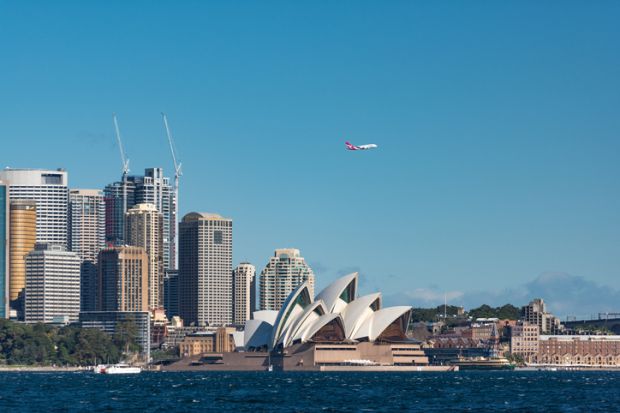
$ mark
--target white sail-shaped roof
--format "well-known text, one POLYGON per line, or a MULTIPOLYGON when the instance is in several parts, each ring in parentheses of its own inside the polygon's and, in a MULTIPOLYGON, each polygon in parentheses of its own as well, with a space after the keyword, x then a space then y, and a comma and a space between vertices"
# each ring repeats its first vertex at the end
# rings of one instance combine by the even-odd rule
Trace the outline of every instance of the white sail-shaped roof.
POLYGON ((268 348, 272 332, 273 326, 265 321, 256 319, 246 320, 244 331, 244 345, 245 349, 267 347, 268 348))
POLYGON ((253 314, 253 318, 257 320, 261 320, 267 322, 272 325, 274 325, 278 314, 278 311, 272 310, 262 310, 258 311, 254 311, 253 314))
POLYGON ((338 324, 338 329, 341 330, 341 335, 340 333, 337 341, 344 340, 344 326, 341 318, 339 314, 334 313, 330 313, 319 317, 304 333, 301 338, 302 342, 306 342, 314 338, 315 335, 323 328, 332 322, 338 324))
POLYGON ((286 348, 296 343, 312 341, 321 342, 336 342, 346 340, 377 341, 399 341, 405 338, 411 313, 411 306, 404 306, 381 308, 382 302, 380 293, 371 294, 355 299, 358 285, 358 273, 351 273, 333 282, 327 287, 313 301, 307 281, 300 285, 289 295, 279 311, 257 311, 253 313, 254 320, 248 320, 245 326, 244 343, 246 349, 257 349, 266 347, 270 350, 281 347, 286 348))
POLYGON ((346 338, 352 338, 360 327, 368 317, 370 317, 373 313, 381 308, 381 293, 375 293, 360 297, 348 304, 341 313, 344 322, 346 338))
MULTIPOLYGON (((355 333, 352 338, 357 340, 366 339, 369 341, 375 341, 385 330, 402 317, 406 317, 406 322, 404 324, 408 323, 411 313, 411 306, 397 306, 384 308, 375 312, 366 319, 355 333)), ((402 333, 406 333, 406 324, 402 333)))
POLYGON ((288 296, 279 312, 273 327, 270 343, 270 349, 273 349, 278 343, 282 335, 286 330, 303 312, 305 308, 312 304, 313 301, 310 295, 308 282, 306 281, 298 287, 288 296))
POLYGON ((316 297, 317 300, 323 300, 329 312, 338 313, 343 310, 346 305, 355 299, 357 293, 358 277, 358 273, 354 272, 338 279, 333 282, 321 291, 316 297))
POLYGON ((328 312, 322 300, 318 300, 313 302, 310 306, 306 307, 303 313, 298 316, 297 318, 280 338, 279 343, 283 343, 285 348, 290 345, 296 340, 301 339, 301 335, 321 316, 327 314, 328 312))

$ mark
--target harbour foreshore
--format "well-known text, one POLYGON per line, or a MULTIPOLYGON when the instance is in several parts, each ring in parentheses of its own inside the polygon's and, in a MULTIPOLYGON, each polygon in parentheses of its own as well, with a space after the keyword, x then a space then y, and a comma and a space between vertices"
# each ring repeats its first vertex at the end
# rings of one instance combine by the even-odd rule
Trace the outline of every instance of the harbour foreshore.
POLYGON ((0 372, 70 372, 89 371, 90 367, 64 366, 19 366, 0 366, 0 372))

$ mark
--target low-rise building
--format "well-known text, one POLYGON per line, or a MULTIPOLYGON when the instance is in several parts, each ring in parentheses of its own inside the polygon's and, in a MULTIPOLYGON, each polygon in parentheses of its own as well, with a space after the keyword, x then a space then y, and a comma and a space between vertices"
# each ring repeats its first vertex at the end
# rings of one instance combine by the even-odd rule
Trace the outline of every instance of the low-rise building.
POLYGON ((519 356, 527 363, 532 362, 538 353, 539 347, 539 326, 535 324, 531 324, 527 322, 522 322, 510 327, 511 334, 510 335, 510 350, 511 354, 519 356))
POLYGON ((92 312, 80 312, 80 323, 82 328, 97 328, 111 335, 116 333, 117 329, 121 323, 133 323, 136 330, 136 340, 141 349, 141 355, 146 361, 150 360, 150 315, 148 311, 131 312, 127 311, 96 311, 92 312))
POLYGON ((233 338, 233 334, 237 329, 228 327, 221 327, 213 331, 202 331, 193 333, 186 335, 179 345, 179 350, 182 357, 189 357, 205 353, 223 353, 235 351, 236 346, 233 338))
POLYGON ((536 364, 570 366, 599 367, 616 367, 620 366, 620 336, 616 335, 612 336, 589 336, 579 335, 575 336, 563 335, 540 335, 538 342, 538 354, 532 359, 536 364))

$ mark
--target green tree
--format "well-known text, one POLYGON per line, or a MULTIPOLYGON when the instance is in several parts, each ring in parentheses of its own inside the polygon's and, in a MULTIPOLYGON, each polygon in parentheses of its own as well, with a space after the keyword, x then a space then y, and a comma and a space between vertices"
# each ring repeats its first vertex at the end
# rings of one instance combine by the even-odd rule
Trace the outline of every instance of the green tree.
POLYGON ((119 323, 116 327, 115 333, 113 339, 115 345, 125 353, 127 354, 139 352, 141 348, 137 341, 138 333, 137 326, 133 320, 128 320, 119 323))

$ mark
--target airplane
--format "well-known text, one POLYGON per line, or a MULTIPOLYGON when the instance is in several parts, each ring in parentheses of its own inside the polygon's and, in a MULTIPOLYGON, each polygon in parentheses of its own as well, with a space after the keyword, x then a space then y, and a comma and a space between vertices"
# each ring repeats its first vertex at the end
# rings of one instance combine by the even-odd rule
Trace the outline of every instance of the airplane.
POLYGON ((378 147, 376 144, 368 144, 356 146, 347 141, 346 143, 345 141, 346 149, 349 150, 353 151, 358 150, 363 150, 374 149, 378 147))

